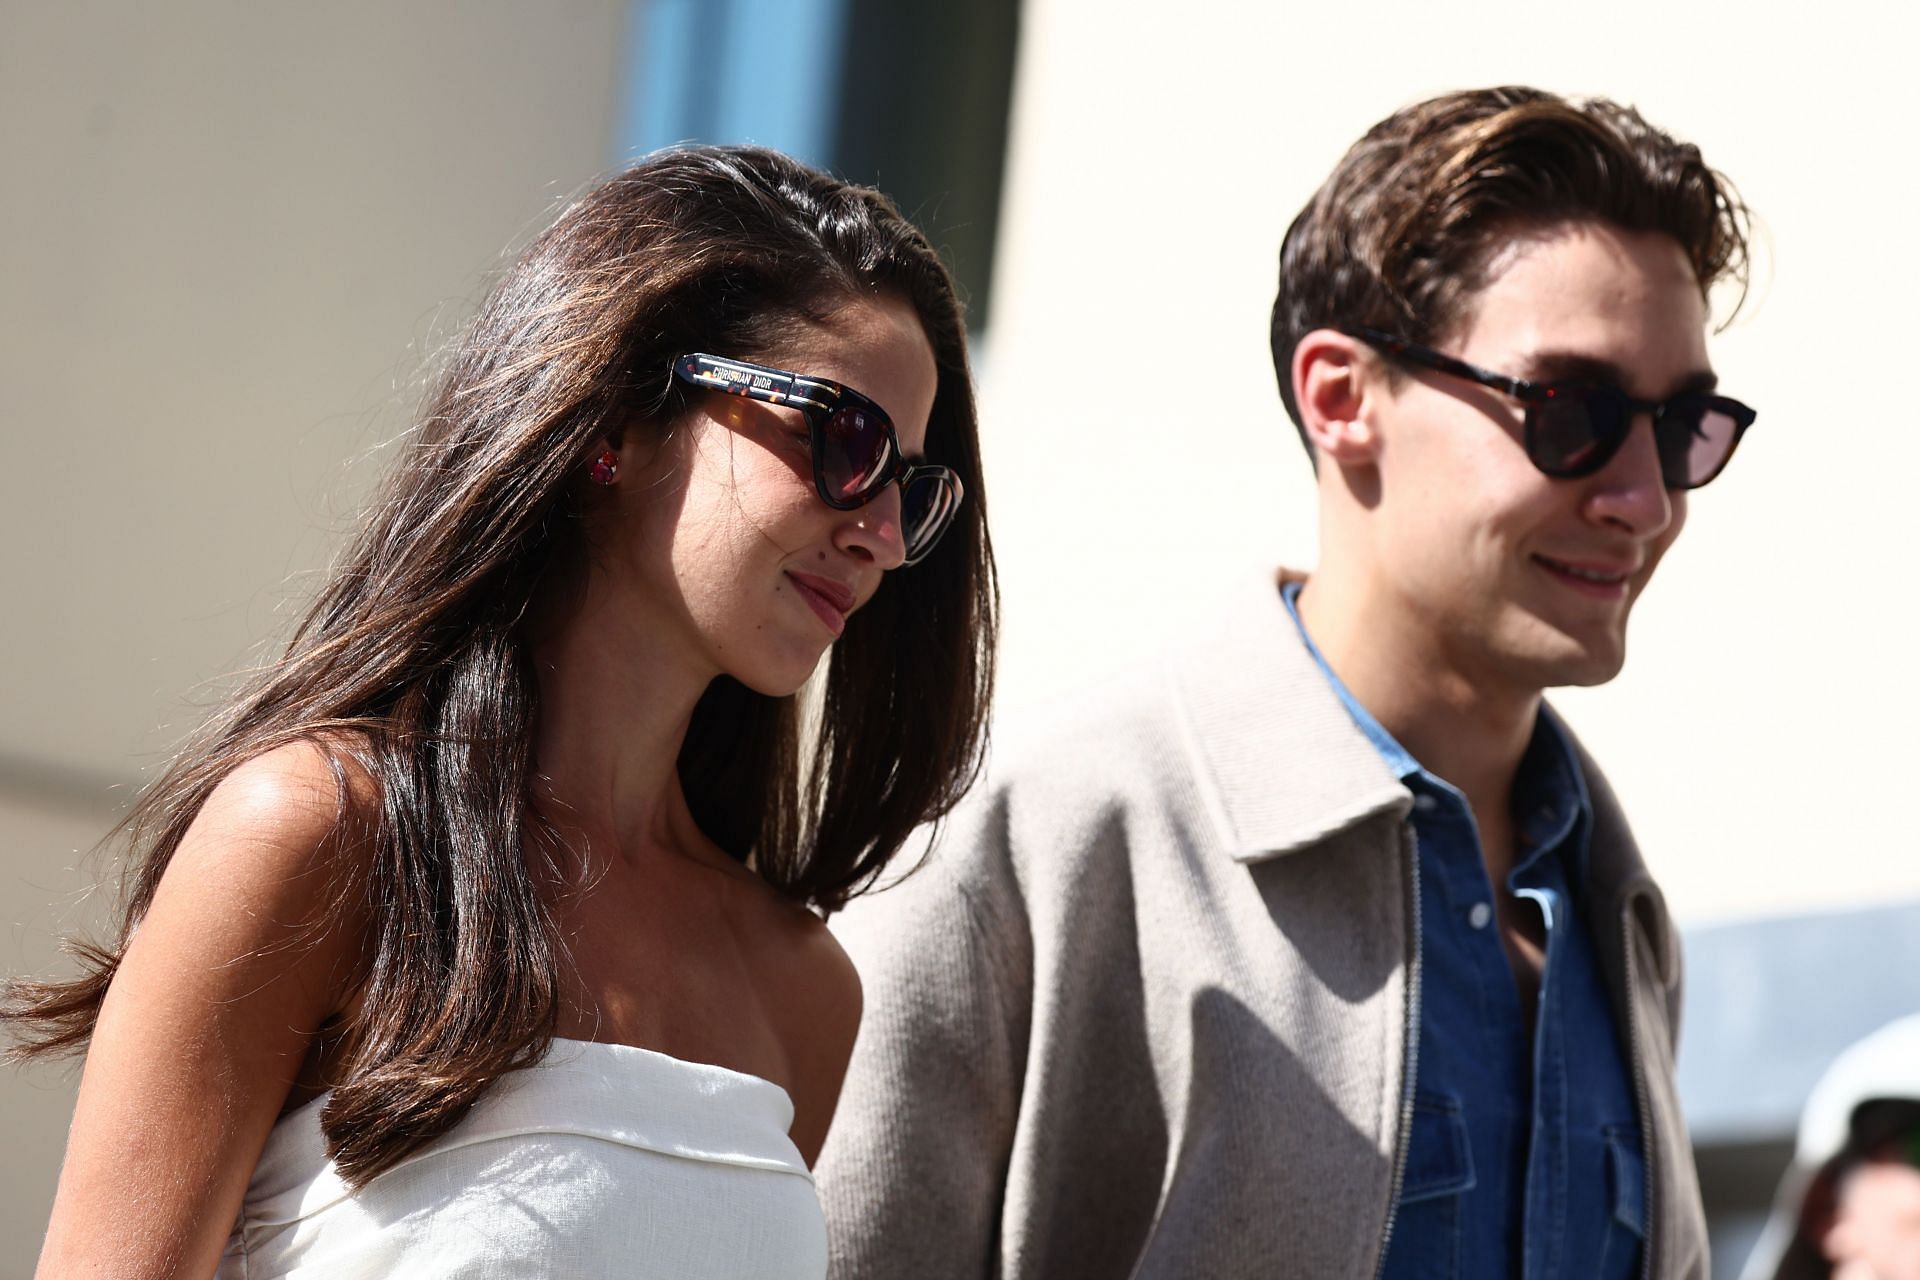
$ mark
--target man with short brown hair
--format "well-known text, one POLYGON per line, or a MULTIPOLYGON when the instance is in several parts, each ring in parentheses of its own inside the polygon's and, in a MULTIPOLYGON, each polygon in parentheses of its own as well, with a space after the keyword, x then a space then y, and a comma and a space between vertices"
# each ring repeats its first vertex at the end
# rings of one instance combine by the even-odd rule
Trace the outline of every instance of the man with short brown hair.
POLYGON ((1680 983, 1679 941, 1604 778, 1541 698, 1544 688, 1609 680, 1623 664, 1628 612, 1684 524, 1688 492, 1718 476, 1755 414, 1717 391, 1705 347, 1708 289, 1745 276, 1745 208, 1698 154, 1616 104, 1503 88, 1450 95, 1399 111, 1359 141, 1286 235, 1272 337, 1283 398, 1317 467, 1323 561, 1311 577, 1282 572, 1194 648, 1086 707, 1027 758, 998 762, 916 876, 848 911, 838 929, 866 982, 866 1020, 820 1173, 839 1274, 860 1276, 1706 1276, 1706 1227, 1672 1078, 1680 983))

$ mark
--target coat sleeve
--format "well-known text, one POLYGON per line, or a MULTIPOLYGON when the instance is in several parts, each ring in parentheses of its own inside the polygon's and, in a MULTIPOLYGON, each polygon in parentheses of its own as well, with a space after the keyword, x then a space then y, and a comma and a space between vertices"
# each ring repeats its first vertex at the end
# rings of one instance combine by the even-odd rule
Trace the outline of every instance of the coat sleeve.
POLYGON ((833 919, 833 930, 856 964, 864 987, 864 1013, 837 1112, 815 1172, 828 1222, 831 1275, 837 1280, 877 1280, 884 1277, 990 1277, 999 1270, 1000 1215, 1026 1053, 1032 949, 1010 869, 1004 824, 976 811, 963 813, 922 864, 902 882, 857 900, 833 919))

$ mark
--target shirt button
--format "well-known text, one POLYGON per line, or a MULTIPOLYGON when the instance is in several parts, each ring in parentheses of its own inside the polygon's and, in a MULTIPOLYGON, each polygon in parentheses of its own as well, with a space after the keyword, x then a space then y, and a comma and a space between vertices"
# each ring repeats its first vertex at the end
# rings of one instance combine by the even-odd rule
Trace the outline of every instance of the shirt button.
POLYGON ((1493 918, 1493 910, 1490 904, 1485 902, 1478 902, 1471 907, 1468 913, 1468 922, 1473 929, 1478 930, 1486 928, 1493 918))
POLYGON ((1430 812, 1437 807, 1437 802, 1433 796, 1421 792, 1414 797, 1413 806, 1419 812, 1430 812))

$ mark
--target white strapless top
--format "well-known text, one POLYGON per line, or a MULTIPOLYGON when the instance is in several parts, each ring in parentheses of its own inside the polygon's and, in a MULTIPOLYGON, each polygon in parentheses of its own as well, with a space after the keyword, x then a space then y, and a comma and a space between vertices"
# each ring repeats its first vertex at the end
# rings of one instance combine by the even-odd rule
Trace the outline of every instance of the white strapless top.
POLYGON ((810 1172, 788 1135, 794 1109, 784 1089, 764 1079, 624 1045, 559 1039, 542 1064, 504 1076, 451 1131, 354 1193, 326 1156, 320 1122, 324 1096, 280 1118, 266 1143, 215 1279, 420 1277, 471 1280, 536 1277, 821 1280, 827 1267, 825 1223, 810 1172))

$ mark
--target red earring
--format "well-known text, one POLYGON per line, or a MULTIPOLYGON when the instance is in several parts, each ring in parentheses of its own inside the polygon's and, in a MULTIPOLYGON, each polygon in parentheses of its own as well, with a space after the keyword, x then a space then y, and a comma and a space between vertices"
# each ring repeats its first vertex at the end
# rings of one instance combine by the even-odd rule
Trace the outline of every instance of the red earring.
POLYGON ((591 465, 589 475, 594 483, 603 486, 612 486, 618 477, 619 463, 618 454, 610 448, 603 448, 591 465))

